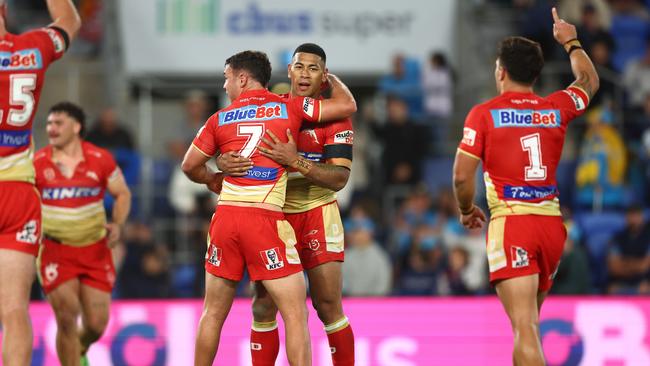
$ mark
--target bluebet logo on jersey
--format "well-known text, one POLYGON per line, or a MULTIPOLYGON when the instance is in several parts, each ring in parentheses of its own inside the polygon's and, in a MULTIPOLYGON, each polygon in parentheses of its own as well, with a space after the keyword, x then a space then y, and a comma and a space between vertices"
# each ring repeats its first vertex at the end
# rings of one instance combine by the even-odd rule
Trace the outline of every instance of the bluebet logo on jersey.
POLYGON ((43 189, 42 194, 42 200, 58 200, 79 198, 98 197, 101 193, 101 188, 97 187, 57 187, 53 188, 47 188, 43 189))
POLYGON ((219 113, 219 126, 240 122, 261 121, 276 119, 287 119, 288 115, 287 111, 286 104, 274 102, 270 102, 263 105, 251 105, 230 110, 224 111, 219 113))
POLYGON ((556 186, 541 186, 537 187, 531 186, 504 186, 504 196, 505 198, 521 200, 537 200, 544 199, 550 197, 559 195, 559 192, 556 186))
POLYGON ((278 168, 256 167, 251 168, 253 169, 248 170, 246 175, 244 178, 259 180, 276 180, 278 173, 278 168))
POLYGON ((9 52, 0 52, 0 70, 4 71, 15 70, 33 70, 42 68, 42 59, 40 51, 34 48, 35 49, 28 49, 11 53, 9 52))
POLYGON ((490 110, 494 125, 495 128, 508 127, 523 127, 556 128, 561 126, 561 116, 559 110, 534 110, 528 109, 524 110, 514 109, 497 109, 493 110, 490 110))
POLYGON ((24 131, 0 131, 0 147, 23 147, 29 145, 31 141, 31 132, 28 130, 24 131))

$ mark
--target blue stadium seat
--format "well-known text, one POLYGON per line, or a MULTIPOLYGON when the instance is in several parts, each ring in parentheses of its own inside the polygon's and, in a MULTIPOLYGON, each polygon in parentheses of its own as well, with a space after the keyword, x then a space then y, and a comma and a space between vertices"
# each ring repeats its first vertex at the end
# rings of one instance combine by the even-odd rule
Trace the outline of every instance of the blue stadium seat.
POLYGON ((439 191, 442 188, 451 187, 452 183, 453 162, 453 158, 437 158, 426 160, 423 164, 423 178, 426 185, 430 192, 434 193, 439 191))
POLYGON ((584 213, 575 215, 575 219, 584 234, 584 240, 588 253, 592 270, 592 276, 596 289, 602 290, 606 284, 607 278, 607 272, 606 261, 608 250, 608 245, 613 235, 625 227, 625 215, 619 212, 604 212, 602 213, 584 213))

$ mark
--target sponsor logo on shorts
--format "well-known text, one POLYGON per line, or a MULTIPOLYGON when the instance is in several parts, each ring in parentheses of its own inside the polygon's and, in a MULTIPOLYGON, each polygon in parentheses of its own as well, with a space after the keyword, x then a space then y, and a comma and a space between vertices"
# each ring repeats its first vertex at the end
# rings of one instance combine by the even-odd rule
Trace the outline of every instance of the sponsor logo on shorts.
POLYGON ((582 97, 581 98, 578 94, 571 90, 562 90, 571 97, 575 105, 575 107, 577 111, 581 111, 585 109, 586 108, 586 104, 582 97))
POLYGON ((251 350, 258 351, 262 350, 262 344, 260 343, 250 342, 251 350))
POLYGON ((504 186, 504 197, 507 198, 521 200, 533 200, 544 199, 550 197, 559 195, 559 192, 556 186, 542 186, 538 187, 528 186, 504 186))
POLYGON ((40 51, 36 48, 12 52, 0 52, 0 70, 5 71, 32 70, 42 69, 42 59, 40 51))
POLYGON ((221 263, 222 257, 222 249, 212 244, 211 243, 210 248, 209 255, 206 255, 208 263, 209 263, 214 266, 219 267, 221 263))
POLYGON ((25 131, 0 131, 0 147, 23 147, 29 145, 31 142, 31 133, 30 129, 25 131))
POLYGON ((278 168, 256 167, 251 168, 253 169, 248 170, 246 175, 242 178, 246 178, 258 180, 276 180, 278 173, 278 168))
POLYGON ((516 109, 495 109, 497 110, 490 110, 495 128, 508 127, 522 127, 545 128, 557 128, 561 126, 561 119, 559 110, 546 110, 516 109))
POLYGON ((47 188, 43 189, 42 194, 42 199, 47 200, 58 200, 80 198, 97 197, 101 194, 102 190, 100 187, 56 187, 52 188, 47 188))
POLYGON ((44 275, 46 282, 47 283, 51 283, 55 281, 58 276, 58 264, 56 263, 50 263, 45 267, 44 271, 44 275))
POLYGON ((334 143, 336 143, 353 144, 354 134, 355 133, 351 130, 346 130, 335 134, 334 139, 334 143))
POLYGON ((511 246, 511 252, 512 268, 521 268, 529 266, 529 260, 528 253, 525 249, 515 246, 511 246))
POLYGON ((314 116, 314 110, 315 100, 312 98, 306 97, 304 98, 303 109, 304 113, 309 116, 313 118, 314 116))
POLYGON ((284 267, 284 263, 282 259, 279 254, 279 251, 277 247, 259 252, 265 265, 268 270, 274 270, 279 269, 284 267))
POLYGON ((465 127, 463 131, 463 136, 462 143, 469 146, 474 146, 477 134, 476 130, 473 129, 468 127, 465 127))
POLYGON ((46 28, 45 30, 52 41, 53 42, 54 48, 56 53, 60 53, 65 51, 65 43, 63 38, 58 31, 55 30, 50 28, 46 28))
POLYGON ((37 232, 38 224, 36 220, 30 220, 25 224, 20 232, 16 233, 16 241, 22 242, 30 244, 37 244, 38 240, 37 232))
POLYGON ((263 105, 250 105, 226 111, 220 112, 218 116, 219 118, 219 126, 240 122, 261 121, 280 119, 288 119, 286 104, 274 102, 270 102, 263 105))
POLYGON ((316 238, 309 238, 310 236, 314 236, 318 234, 318 229, 314 229, 305 235, 305 241, 308 245, 311 250, 313 251, 317 251, 320 247, 320 241, 316 238))

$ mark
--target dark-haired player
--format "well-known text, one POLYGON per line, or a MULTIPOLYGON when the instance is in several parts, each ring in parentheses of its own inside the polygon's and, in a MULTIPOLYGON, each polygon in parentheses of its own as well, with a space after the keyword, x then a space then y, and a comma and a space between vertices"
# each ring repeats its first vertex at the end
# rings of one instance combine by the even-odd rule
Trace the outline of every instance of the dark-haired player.
MULTIPOLYGON (((288 136, 289 142, 283 143, 274 135, 267 136, 268 149, 260 147, 264 155, 289 168, 286 201, 283 210, 288 221, 296 232, 298 250, 302 265, 308 274, 312 303, 327 333, 334 366, 354 365, 354 336, 348 318, 344 315, 341 301, 342 291, 341 265, 344 258, 343 229, 335 193, 344 187, 349 177, 352 159, 353 130, 351 120, 347 118, 339 121, 324 124, 304 123, 294 143, 292 134, 288 136)), ((251 353, 254 366, 274 365, 279 351, 279 338, 276 319, 277 309, 271 297, 262 285, 257 281, 253 306, 254 321, 251 332, 251 353)), ((288 98, 305 96, 320 99, 321 86, 327 79, 326 54, 319 45, 307 43, 296 47, 292 61, 288 66, 288 74, 291 81, 291 93, 288 98)), ((244 160, 224 154, 218 160, 219 168, 227 174, 240 175, 239 170, 249 169, 244 160)))
POLYGON ((41 210, 39 197, 34 187, 32 124, 40 96, 46 71, 51 64, 63 55, 71 39, 75 37, 81 25, 80 19, 70 0, 47 0, 47 6, 53 22, 50 26, 15 35, 8 32, 6 27, 7 9, 6 0, 0 0, 0 317, 3 333, 2 357, 4 366, 30 364, 32 348, 32 335, 28 312, 29 293, 34 276, 34 257, 38 254, 41 232, 41 210))
POLYGON ((499 96, 473 108, 467 116, 462 140, 459 146, 454 168, 454 189, 461 214, 460 221, 468 228, 481 227, 486 218, 483 212, 473 204, 475 173, 478 165, 482 160, 488 201, 491 213, 487 237, 487 253, 491 280, 510 320, 514 335, 513 363, 518 366, 545 365, 539 332, 539 311, 552 283, 563 249, 566 233, 561 216, 556 179, 556 169, 560 159, 566 131, 569 122, 584 112, 599 86, 599 78, 590 60, 580 45, 574 26, 561 20, 553 8, 555 39, 563 46, 569 55, 576 80, 567 88, 543 98, 533 93, 533 86, 543 68, 543 57, 539 43, 520 37, 508 37, 499 44, 495 75, 499 96))
POLYGON ((85 114, 79 106, 68 102, 62 102, 50 107, 46 127, 49 145, 36 153, 34 160, 36 175, 36 186, 41 194, 43 214, 43 242, 38 261, 39 280, 54 311, 57 323, 56 348, 61 365, 88 365, 86 354, 91 344, 100 338, 108 324, 111 293, 115 278, 115 271, 111 250, 119 240, 122 228, 129 214, 131 193, 117 164, 109 152, 83 140, 85 124, 85 114), (107 191, 115 200, 112 211, 111 222, 107 222, 103 199, 107 191), (81 329, 78 329, 78 320, 81 315, 81 329))
POLYGON ((221 330, 234 298, 236 284, 242 277, 245 266, 252 280, 261 282, 277 305, 285 323, 287 356, 291 365, 311 365, 310 339, 307 327, 307 313, 305 303, 305 286, 293 229, 286 220, 282 211, 285 201, 287 174, 283 166, 261 154, 257 148, 267 130, 278 136, 284 136, 288 130, 296 136, 303 120, 315 122, 345 118, 356 111, 356 104, 351 93, 337 78, 330 76, 329 80, 333 87, 332 98, 322 101, 307 97, 283 98, 266 90, 271 74, 271 65, 265 53, 245 50, 226 59, 224 73, 225 79, 224 88, 232 103, 210 117, 197 135, 182 164, 182 169, 192 181, 208 185, 211 190, 220 192, 219 201, 210 227, 206 257, 206 293, 203 313, 200 321, 195 350, 195 365, 211 365, 218 346, 221 330), (252 159, 254 166, 241 177, 228 176, 223 179, 204 164, 219 151, 224 153, 235 151, 243 157, 252 159))

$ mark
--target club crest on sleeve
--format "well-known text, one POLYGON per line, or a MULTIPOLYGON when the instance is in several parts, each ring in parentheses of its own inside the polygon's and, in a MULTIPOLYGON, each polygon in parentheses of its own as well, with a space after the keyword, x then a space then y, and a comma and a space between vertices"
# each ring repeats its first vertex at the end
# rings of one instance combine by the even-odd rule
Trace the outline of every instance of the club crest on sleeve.
POLYGON ((469 146, 474 146, 477 133, 474 129, 468 127, 464 127, 462 143, 469 146))

